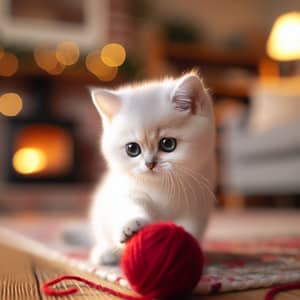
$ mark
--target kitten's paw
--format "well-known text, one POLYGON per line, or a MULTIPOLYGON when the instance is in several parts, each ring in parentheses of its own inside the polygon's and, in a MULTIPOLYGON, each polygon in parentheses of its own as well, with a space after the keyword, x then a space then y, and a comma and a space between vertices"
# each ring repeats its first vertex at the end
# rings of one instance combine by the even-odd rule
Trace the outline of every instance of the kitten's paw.
POLYGON ((98 265, 116 265, 119 263, 120 257, 120 250, 115 249, 117 248, 109 249, 103 249, 103 247, 96 245, 91 251, 90 256, 90 260, 93 264, 98 265))
POLYGON ((133 219, 126 223, 122 228, 120 240, 120 243, 124 243, 128 241, 131 237, 146 225, 150 223, 148 220, 141 218, 135 218, 137 219, 133 219))

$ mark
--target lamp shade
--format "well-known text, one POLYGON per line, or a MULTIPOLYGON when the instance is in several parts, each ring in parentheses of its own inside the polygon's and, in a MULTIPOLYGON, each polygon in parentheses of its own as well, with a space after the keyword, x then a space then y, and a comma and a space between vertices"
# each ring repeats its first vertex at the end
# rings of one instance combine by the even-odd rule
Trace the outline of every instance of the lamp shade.
POLYGON ((267 44, 267 52, 270 57, 276 60, 284 61, 295 60, 300 59, 300 12, 291 12, 282 15, 277 18, 272 28, 267 44))

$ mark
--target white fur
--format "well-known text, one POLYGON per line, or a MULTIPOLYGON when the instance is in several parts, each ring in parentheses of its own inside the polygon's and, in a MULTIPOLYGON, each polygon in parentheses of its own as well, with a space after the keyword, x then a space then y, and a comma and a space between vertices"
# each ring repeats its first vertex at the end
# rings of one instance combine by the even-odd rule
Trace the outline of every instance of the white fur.
POLYGON ((96 263, 112 263, 116 261, 123 245, 124 237, 129 236, 146 224, 161 220, 171 220, 181 225, 196 238, 200 240, 204 231, 214 200, 213 192, 215 176, 215 130, 213 116, 212 101, 198 76, 194 73, 189 73, 178 79, 167 79, 160 81, 125 87, 114 91, 92 89, 92 98, 102 118, 103 130, 101 148, 108 165, 108 172, 95 191, 91 208, 91 223, 95 242, 95 246, 90 258, 96 263), (167 153, 158 150, 159 140, 163 137, 173 137, 177 139, 177 146, 174 152, 167 153), (130 142, 138 142, 142 149, 142 153, 137 157, 129 157, 125 150, 125 145, 130 142), (151 171, 146 167, 145 161, 154 157, 158 165, 151 171))

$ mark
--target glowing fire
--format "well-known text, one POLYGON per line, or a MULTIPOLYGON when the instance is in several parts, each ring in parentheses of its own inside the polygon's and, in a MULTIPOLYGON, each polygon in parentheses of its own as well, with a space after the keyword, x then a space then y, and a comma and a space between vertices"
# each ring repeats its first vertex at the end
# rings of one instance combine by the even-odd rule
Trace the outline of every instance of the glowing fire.
POLYGON ((44 152, 37 148, 22 148, 18 150, 14 153, 13 160, 13 164, 14 168, 18 173, 25 174, 30 174, 37 173, 41 171, 46 168, 47 162, 47 158, 44 152))

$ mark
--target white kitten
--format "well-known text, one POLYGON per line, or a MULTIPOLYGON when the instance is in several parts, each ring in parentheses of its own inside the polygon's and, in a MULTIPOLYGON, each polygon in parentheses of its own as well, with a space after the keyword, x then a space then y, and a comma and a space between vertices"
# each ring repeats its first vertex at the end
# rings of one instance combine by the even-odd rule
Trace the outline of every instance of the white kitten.
POLYGON ((213 192, 215 175, 215 130, 213 116, 212 102, 201 80, 196 73, 192 72, 178 79, 166 79, 162 81, 151 82, 135 86, 129 86, 113 91, 98 89, 91 89, 93 101, 101 116, 103 124, 102 151, 108 164, 108 171, 103 181, 96 189, 91 210, 91 222, 95 246, 91 253, 91 258, 94 263, 108 264, 117 262, 124 242, 137 231, 146 224, 161 220, 170 220, 182 226, 196 238, 200 239, 205 228, 214 200, 213 192))

